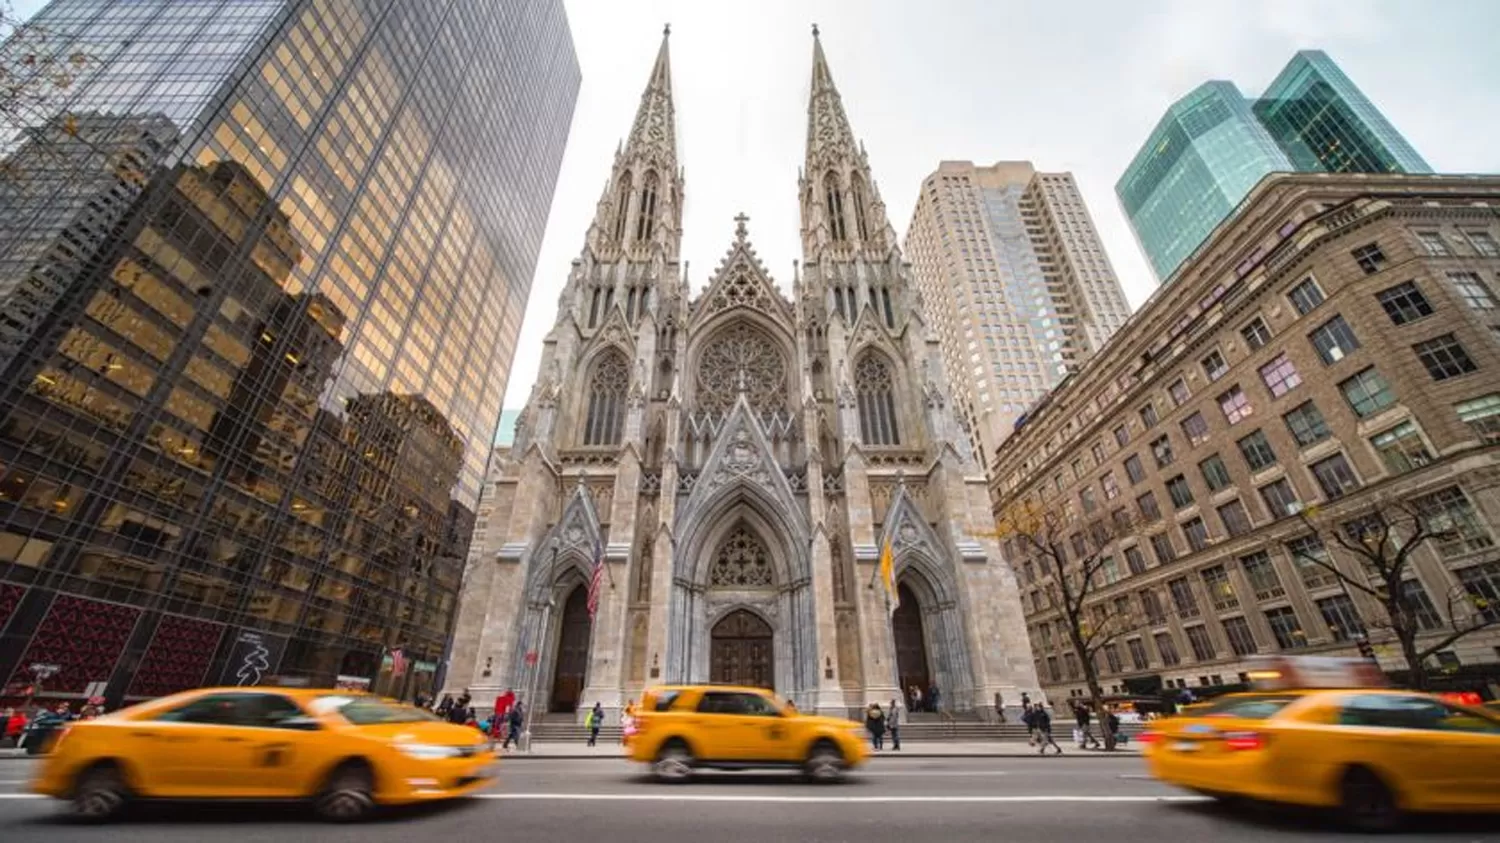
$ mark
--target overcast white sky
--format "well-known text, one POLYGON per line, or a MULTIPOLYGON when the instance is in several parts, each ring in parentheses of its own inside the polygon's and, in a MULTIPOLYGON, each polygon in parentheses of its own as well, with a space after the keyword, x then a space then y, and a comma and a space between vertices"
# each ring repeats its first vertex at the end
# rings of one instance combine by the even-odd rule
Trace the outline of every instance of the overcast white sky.
MULTIPOLYGON (((1249 96, 1260 92, 1299 47, 1324 48, 1438 171, 1500 173, 1500 49, 1500 0, 1132 0, 920 0, 758 0, 565 0, 584 79, 504 406, 522 407, 536 374, 542 338, 554 323, 557 297, 608 175, 613 151, 629 127, 665 22, 670 21, 680 157, 687 176, 684 255, 697 290, 729 246, 736 212, 749 213, 752 240, 780 285, 789 287, 792 260, 800 258, 795 180, 802 159, 811 46, 810 23, 817 22, 855 132, 865 142, 878 184, 899 233, 905 231, 919 182, 943 159, 1032 160, 1039 169, 1074 172, 1132 305, 1145 300, 1155 283, 1115 200, 1112 184, 1168 104, 1207 78, 1230 78, 1249 96)), ((20 0, 24 14, 42 5, 41 0, 20 0)))

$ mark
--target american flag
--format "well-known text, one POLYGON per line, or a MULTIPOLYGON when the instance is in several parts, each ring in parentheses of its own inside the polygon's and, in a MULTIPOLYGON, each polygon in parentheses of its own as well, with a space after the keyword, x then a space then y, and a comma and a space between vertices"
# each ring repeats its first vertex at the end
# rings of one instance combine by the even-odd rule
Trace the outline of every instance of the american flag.
POLYGON ((402 648, 392 648, 390 651, 392 676, 397 677, 403 675, 406 669, 407 663, 402 648))
POLYGON ((594 560, 587 595, 587 609, 590 619, 594 618, 598 610, 602 580, 604 573, 604 556, 602 544, 596 539, 594 545, 594 560))

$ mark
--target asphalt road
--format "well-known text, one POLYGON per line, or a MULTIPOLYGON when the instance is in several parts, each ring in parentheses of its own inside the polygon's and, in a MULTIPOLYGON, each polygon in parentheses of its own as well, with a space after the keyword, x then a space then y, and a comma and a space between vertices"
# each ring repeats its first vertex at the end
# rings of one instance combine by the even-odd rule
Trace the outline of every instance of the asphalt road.
MULTIPOLYGON (((374 822, 352 827, 322 825, 294 806, 142 806, 122 824, 101 828, 76 826, 60 818, 58 806, 22 793, 31 762, 0 762, 0 841, 7 843, 93 841, 166 843, 229 840, 240 843, 313 839, 339 841, 477 840, 659 843, 665 839, 742 843, 776 841, 804 843, 909 843, 912 839, 1120 843, 1136 839, 1236 841, 1354 839, 1317 814, 1228 810, 1152 781, 1137 758, 987 758, 905 759, 885 755, 841 785, 815 786, 789 776, 749 774, 706 775, 684 786, 657 786, 621 760, 527 760, 506 762, 502 781, 479 797, 452 804, 389 812, 374 822)), ((1448 820, 1425 821, 1408 833, 1383 840, 1500 841, 1500 820, 1448 820)))

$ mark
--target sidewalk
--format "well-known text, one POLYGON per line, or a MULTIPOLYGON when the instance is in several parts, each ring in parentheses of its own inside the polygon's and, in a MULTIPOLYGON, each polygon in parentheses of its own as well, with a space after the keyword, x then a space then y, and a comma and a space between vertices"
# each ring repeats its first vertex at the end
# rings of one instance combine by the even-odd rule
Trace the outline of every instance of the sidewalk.
MULTIPOLYGON (((889 750, 872 754, 872 758, 931 758, 998 757, 1035 758, 1040 757, 1035 749, 1020 741, 956 742, 907 743, 900 752, 889 750)), ((503 758, 518 760, 583 759, 607 759, 624 757, 624 749, 617 744, 605 744, 589 747, 581 743, 536 742, 529 753, 522 753, 513 748, 502 752, 503 758)), ((1085 759, 1120 757, 1134 757, 1139 755, 1139 745, 1134 742, 1111 753, 1092 750, 1080 750, 1070 745, 1064 745, 1064 756, 1049 754, 1044 758, 1085 759)), ((34 760, 44 756, 27 756, 23 750, 11 749, 0 749, 0 760, 34 760)))

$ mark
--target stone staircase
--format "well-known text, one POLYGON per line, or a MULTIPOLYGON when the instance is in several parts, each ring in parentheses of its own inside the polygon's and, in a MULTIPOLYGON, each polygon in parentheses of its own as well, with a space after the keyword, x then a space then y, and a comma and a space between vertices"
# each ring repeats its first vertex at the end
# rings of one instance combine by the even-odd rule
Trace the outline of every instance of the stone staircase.
MULTIPOLYGON (((1026 741, 1028 736, 1025 726, 1013 720, 1004 724, 984 722, 975 712, 956 712, 952 717, 924 712, 909 714, 901 729, 902 741, 926 742, 1026 741)), ((573 714, 549 714, 536 717, 532 724, 533 740, 537 742, 585 744, 589 733, 573 714)), ((1071 735, 1073 721, 1054 718, 1053 735, 1061 743, 1066 744, 1071 735)), ((599 742, 619 744, 621 733, 617 724, 601 728, 599 742)), ((1123 729, 1127 735, 1134 736, 1144 729, 1140 724, 1124 724, 1123 729)), ((1092 729, 1098 738, 1098 728, 1096 724, 1092 729)))

